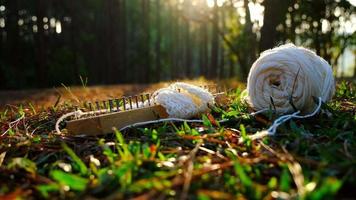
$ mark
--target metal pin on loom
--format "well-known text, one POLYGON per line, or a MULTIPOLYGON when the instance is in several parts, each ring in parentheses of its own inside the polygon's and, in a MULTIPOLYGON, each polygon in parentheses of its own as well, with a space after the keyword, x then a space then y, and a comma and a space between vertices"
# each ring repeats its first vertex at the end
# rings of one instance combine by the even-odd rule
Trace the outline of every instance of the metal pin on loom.
POLYGON ((136 108, 139 108, 138 96, 135 95, 134 98, 136 99, 134 99, 136 104, 136 108))
POLYGON ((113 100, 110 99, 109 102, 109 108, 110 112, 113 112, 113 100))
POLYGON ((148 101, 148 105, 151 106, 150 95, 151 94, 146 94, 146 97, 148 101))
POLYGON ((142 94, 139 96, 141 97, 142 107, 145 105, 144 102, 144 95, 142 94))
POLYGON ((89 102, 88 105, 89 111, 91 116, 92 114, 93 116, 93 107, 91 102, 89 102))
POLYGON ((90 112, 91 111, 93 111, 92 103, 90 102, 88 104, 90 112))
MULTIPOLYGON (((79 110, 78 106, 74 106, 75 111, 78 111, 79 110)), ((77 120, 79 118, 76 114, 75 117, 77 120)))
POLYGON ((129 98, 129 102, 130 108, 131 110, 133 108, 132 101, 132 97, 131 96, 127 97, 129 98))
POLYGON ((127 110, 126 105, 126 98, 124 96, 122 99, 123 105, 123 109, 126 110, 127 110))
POLYGON ((97 111, 100 111, 101 110, 100 105, 98 101, 95 102, 97 111))

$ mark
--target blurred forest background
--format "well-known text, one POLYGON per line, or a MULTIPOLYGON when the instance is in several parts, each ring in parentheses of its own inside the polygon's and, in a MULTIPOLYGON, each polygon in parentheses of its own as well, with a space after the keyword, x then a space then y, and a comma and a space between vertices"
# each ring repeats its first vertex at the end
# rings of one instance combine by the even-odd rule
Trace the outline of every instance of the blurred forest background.
POLYGON ((356 25, 355 0, 0 0, 0 89, 14 89, 52 87, 62 83, 67 85, 80 84, 88 78, 90 84, 147 83, 168 80, 203 76, 209 79, 222 79, 236 77, 245 81, 249 68, 260 52, 280 44, 291 42, 311 48, 332 64, 335 74, 340 77, 356 77, 355 55, 356 51, 356 25))

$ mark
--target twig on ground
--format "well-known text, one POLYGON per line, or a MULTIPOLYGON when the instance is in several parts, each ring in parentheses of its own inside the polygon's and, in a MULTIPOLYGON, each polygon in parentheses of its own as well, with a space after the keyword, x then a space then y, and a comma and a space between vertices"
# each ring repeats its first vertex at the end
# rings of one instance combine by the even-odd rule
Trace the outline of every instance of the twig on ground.
POLYGON ((261 146, 273 154, 282 161, 286 162, 289 170, 292 175, 294 181, 297 187, 299 197, 303 197, 304 196, 306 191, 304 183, 304 177, 301 166, 293 157, 283 146, 282 149, 284 153, 284 154, 278 152, 274 150, 270 147, 262 142, 260 142, 261 146))
POLYGON ((2 134, 0 135, 3 136, 8 132, 14 127, 17 126, 20 121, 25 118, 25 114, 22 115, 17 119, 16 120, 9 123, 9 128, 2 134))
POLYGON ((183 189, 182 193, 180 197, 181 200, 187 199, 188 195, 188 193, 190 186, 193 174, 194 168, 194 161, 197 153, 202 144, 202 142, 198 142, 195 147, 189 154, 189 158, 187 170, 184 174, 185 179, 184 180, 183 189))

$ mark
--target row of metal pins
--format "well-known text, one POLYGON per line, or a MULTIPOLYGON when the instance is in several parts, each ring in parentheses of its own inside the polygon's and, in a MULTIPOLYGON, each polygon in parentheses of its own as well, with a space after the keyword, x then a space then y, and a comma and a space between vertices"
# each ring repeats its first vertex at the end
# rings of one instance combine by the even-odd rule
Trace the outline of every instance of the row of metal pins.
MULTIPOLYGON (((94 104, 90 102, 88 103, 84 103, 84 107, 95 114, 101 114, 111 112, 116 112, 130 110, 138 108, 141 108, 145 106, 145 101, 147 101, 149 107, 150 105, 151 107, 151 95, 149 94, 142 94, 138 96, 136 96, 123 97, 120 99, 110 99, 106 101, 96 101, 94 104)), ((77 107, 76 110, 78 109, 77 107)))

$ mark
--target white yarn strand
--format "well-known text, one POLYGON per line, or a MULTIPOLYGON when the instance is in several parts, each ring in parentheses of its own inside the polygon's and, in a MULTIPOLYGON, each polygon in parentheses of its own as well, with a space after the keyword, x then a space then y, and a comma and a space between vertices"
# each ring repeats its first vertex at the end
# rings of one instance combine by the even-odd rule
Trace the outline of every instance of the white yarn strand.
MULTIPOLYGON (((300 111, 294 112, 293 114, 285 115, 282 116, 275 120, 273 124, 266 130, 249 136, 251 140, 261 139, 262 138, 268 135, 270 136, 275 135, 277 129, 280 125, 289 120, 293 118, 295 118, 302 119, 311 117, 315 115, 320 111, 322 103, 322 99, 319 97, 318 99, 319 101, 316 109, 311 113, 306 115, 300 116, 300 111)), ((153 120, 151 121, 141 122, 126 126, 120 129, 120 131, 124 130, 128 128, 137 127, 152 124, 166 122, 180 122, 197 123, 201 123, 204 121, 195 119, 191 120, 178 118, 164 118, 166 119, 153 120)), ((265 109, 249 114, 252 116, 262 113, 268 110, 269 109, 265 109)), ((222 119, 224 120, 219 120, 218 123, 223 123, 229 121, 228 119, 222 119)))
POLYGON ((61 123, 66 119, 70 117, 75 116, 77 118, 81 117, 82 116, 86 114, 81 111, 82 110, 76 110, 78 111, 74 111, 63 115, 56 121, 55 128, 57 134, 59 135, 63 134, 62 133, 60 129, 60 123, 61 123))
MULTIPOLYGON (((299 115, 301 111, 297 111, 291 114, 284 115, 276 119, 270 127, 266 130, 260 131, 252 135, 250 135, 248 136, 250 140, 254 140, 261 139, 267 136, 274 136, 276 133, 278 127, 282 124, 291 119, 295 118, 299 119, 303 119, 307 118, 312 117, 317 114, 320 110, 321 109, 322 101, 321 97, 319 97, 318 100, 319 100, 318 104, 316 108, 312 113, 305 115, 299 115)), ((243 138, 239 138, 239 143, 243 143, 243 138)))

